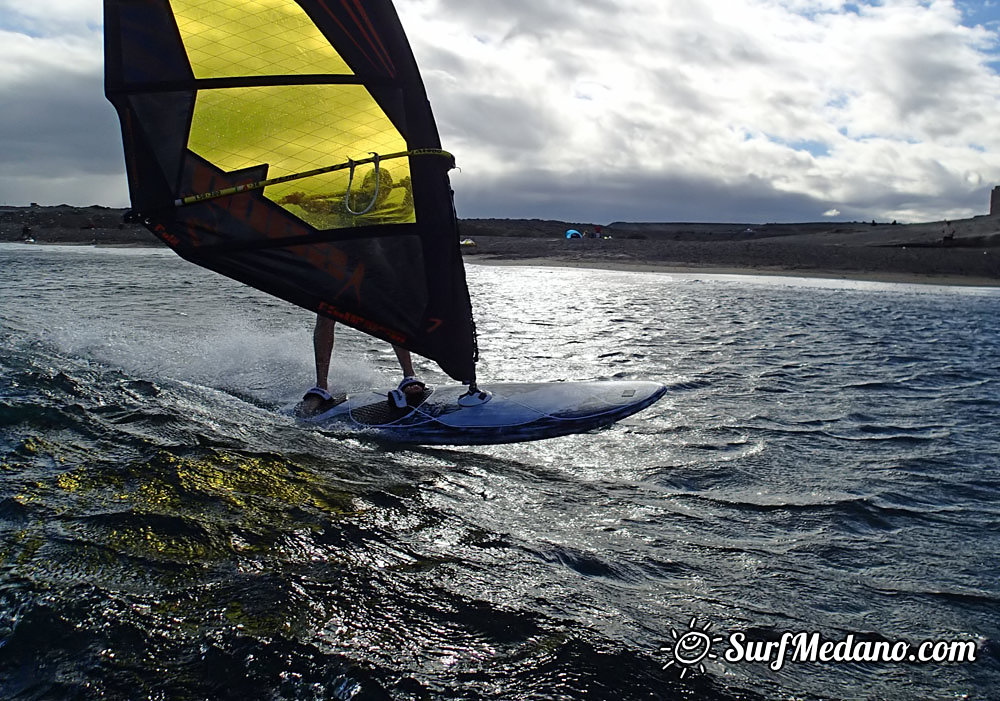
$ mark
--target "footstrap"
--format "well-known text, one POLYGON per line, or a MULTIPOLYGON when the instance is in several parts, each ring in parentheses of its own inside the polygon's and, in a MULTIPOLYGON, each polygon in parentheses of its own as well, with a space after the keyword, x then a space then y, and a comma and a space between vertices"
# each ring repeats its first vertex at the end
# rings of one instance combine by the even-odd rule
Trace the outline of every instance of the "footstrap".
POLYGON ((405 376, 398 386, 397 389, 404 392, 408 387, 416 386, 422 389, 426 389, 426 384, 415 376, 405 376))
POLYGON ((391 404, 400 409, 406 408, 409 404, 406 389, 413 387, 418 387, 422 390, 426 390, 426 384, 414 376, 407 376, 401 381, 396 389, 392 390, 388 393, 388 398, 391 404))
POLYGON ((307 390, 303 398, 306 398, 310 396, 316 396, 320 397, 323 401, 328 401, 332 400, 332 397, 328 391, 318 386, 315 386, 307 390))

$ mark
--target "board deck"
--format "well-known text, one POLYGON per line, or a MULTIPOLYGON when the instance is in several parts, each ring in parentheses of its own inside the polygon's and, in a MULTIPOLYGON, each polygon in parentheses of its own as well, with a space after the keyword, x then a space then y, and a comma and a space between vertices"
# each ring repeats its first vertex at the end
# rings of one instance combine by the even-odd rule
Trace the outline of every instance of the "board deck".
POLYGON ((333 431, 361 431, 392 442, 431 445, 479 445, 529 441, 583 432, 608 425, 638 412, 659 400, 667 390, 659 383, 644 381, 588 381, 584 382, 504 383, 480 386, 494 394, 490 402, 472 407, 461 407, 457 400, 467 389, 461 385, 429 387, 424 396, 413 401, 414 406, 398 409, 387 401, 387 390, 359 393, 319 415, 300 419, 305 423, 333 431))

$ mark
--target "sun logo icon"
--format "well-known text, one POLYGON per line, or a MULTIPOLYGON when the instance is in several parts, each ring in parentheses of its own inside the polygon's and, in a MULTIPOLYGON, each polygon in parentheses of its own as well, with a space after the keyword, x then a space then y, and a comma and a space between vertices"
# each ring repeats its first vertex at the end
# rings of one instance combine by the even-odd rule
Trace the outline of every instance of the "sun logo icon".
POLYGON ((702 673, 706 671, 703 663, 706 658, 714 660, 719 657, 711 651, 712 645, 723 640, 722 636, 710 636, 709 631, 712 624, 706 623, 699 628, 697 618, 692 618, 688 625, 688 630, 681 635, 672 628, 671 633, 673 644, 660 648, 661 652, 669 653, 673 658, 662 668, 666 670, 675 664, 680 670, 680 678, 684 679, 689 670, 696 669, 702 673))

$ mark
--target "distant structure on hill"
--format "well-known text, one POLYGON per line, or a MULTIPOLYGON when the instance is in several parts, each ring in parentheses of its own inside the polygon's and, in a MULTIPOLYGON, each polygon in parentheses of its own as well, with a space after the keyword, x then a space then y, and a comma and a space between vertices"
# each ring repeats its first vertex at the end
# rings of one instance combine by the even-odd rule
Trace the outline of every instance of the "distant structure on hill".
POLYGON ((995 186, 991 194, 990 213, 991 216, 1000 216, 1000 186, 995 186))

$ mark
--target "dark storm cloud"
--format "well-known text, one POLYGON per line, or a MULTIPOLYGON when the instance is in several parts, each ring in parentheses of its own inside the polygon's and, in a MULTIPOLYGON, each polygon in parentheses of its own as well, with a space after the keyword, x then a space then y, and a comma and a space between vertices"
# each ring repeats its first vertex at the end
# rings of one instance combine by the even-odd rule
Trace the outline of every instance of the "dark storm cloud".
MULTIPOLYGON (((456 196, 460 216, 477 216, 507 218, 533 218, 600 223, 615 221, 699 221, 760 223, 776 221, 816 221, 831 205, 803 195, 781 192, 766 181, 752 177, 733 184, 724 184, 715 179, 686 177, 682 174, 609 174, 601 180, 536 170, 522 172, 493 179, 463 179, 456 196)), ((844 218, 850 218, 853 212, 844 210, 844 218)))
POLYGON ((100 175, 123 172, 122 148, 113 108, 103 98, 102 76, 98 73, 80 75, 56 72, 46 73, 38 71, 0 90, 0 167, 9 174, 67 176, 91 173, 100 175))
POLYGON ((825 200, 798 193, 783 191, 767 180, 752 176, 743 176, 724 182, 717 178, 691 176, 681 172, 609 172, 601 179, 582 173, 559 173, 527 167, 516 172, 497 177, 463 174, 456 177, 456 203, 461 217, 526 218, 550 219, 573 222, 609 223, 613 221, 766 223, 819 221, 832 208, 840 212, 835 219, 842 221, 884 220, 886 212, 911 210, 929 206, 930 211, 945 212, 963 208, 982 211, 989 199, 989 187, 969 188, 943 174, 941 188, 934 194, 917 197, 886 187, 876 187, 848 202, 825 200))
POLYGON ((530 100, 481 94, 465 94, 460 96, 444 94, 438 102, 441 108, 435 108, 439 128, 452 139, 460 139, 465 142, 478 144, 482 148, 505 152, 533 151, 543 147, 554 129, 559 127, 553 123, 553 116, 537 108, 530 100))

